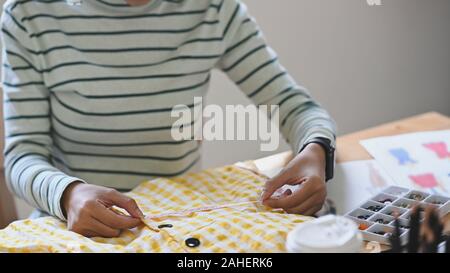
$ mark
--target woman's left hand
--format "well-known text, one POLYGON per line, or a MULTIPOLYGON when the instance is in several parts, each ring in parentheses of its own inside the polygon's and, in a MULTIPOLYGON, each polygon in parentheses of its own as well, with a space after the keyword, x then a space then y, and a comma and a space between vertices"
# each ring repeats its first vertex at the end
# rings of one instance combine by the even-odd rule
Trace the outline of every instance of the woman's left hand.
POLYGON ((311 143, 305 147, 305 149, 292 160, 289 163, 278 175, 266 182, 265 189, 261 197, 264 204, 273 208, 280 208, 289 213, 306 215, 310 216, 313 215, 321 209, 326 199, 327 193, 325 179, 325 170, 326 164, 325 155, 325 151, 319 144, 311 143), (289 189, 285 190, 280 196, 276 197, 271 195, 284 185, 301 185, 299 189, 293 192, 289 189))

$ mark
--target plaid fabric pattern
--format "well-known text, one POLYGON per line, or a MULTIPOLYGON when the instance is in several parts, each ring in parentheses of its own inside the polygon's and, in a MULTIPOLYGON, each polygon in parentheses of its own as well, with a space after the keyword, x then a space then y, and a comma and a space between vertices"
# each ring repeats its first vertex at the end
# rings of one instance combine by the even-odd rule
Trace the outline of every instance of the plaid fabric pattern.
MULTIPOLYGON (((287 233, 297 224, 311 219, 305 216, 285 214, 281 211, 265 207, 255 203, 209 211, 195 212, 182 217, 168 217, 161 219, 146 219, 146 224, 131 230, 126 230, 117 238, 87 238, 67 230, 65 222, 52 217, 46 217, 33 220, 29 219, 15 222, 0 231, 0 252, 284 252, 287 233), (185 241, 190 238, 196 238, 201 242, 197 247, 188 247, 185 241), (156 227, 169 223, 172 226, 155 230, 149 227, 156 227)), ((144 182, 128 194, 135 199, 144 213, 148 215, 179 211, 198 207, 258 200, 265 181, 263 177, 235 166, 228 166, 196 173, 192 173, 171 179, 159 178, 144 182)))

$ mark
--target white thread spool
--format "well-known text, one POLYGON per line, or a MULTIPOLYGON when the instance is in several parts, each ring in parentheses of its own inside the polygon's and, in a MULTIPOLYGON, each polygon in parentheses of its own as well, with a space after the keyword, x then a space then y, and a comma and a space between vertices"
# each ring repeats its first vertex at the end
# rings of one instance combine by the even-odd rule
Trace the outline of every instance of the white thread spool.
POLYGON ((362 236, 356 224, 351 220, 341 216, 327 215, 314 220, 299 224, 296 228, 289 233, 287 237, 286 246, 287 251, 293 253, 355 253, 361 251, 363 244, 362 236))

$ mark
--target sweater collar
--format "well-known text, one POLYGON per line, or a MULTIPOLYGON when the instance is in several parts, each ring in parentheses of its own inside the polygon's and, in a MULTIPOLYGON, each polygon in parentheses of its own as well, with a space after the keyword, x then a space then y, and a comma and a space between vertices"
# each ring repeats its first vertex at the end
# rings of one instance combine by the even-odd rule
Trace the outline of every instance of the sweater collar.
POLYGON ((65 0, 71 2, 81 2, 81 5, 86 5, 93 6, 109 11, 117 12, 122 13, 122 12, 131 13, 142 13, 150 10, 159 5, 163 0, 152 0, 148 3, 140 6, 131 6, 127 4, 126 0, 65 0))

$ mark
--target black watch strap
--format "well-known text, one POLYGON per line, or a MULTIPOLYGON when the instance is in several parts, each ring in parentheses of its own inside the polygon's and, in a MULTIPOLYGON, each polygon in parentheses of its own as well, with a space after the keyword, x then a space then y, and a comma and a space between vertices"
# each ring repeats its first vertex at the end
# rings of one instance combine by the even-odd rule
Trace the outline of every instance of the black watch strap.
POLYGON ((322 146, 322 147, 325 151, 326 157, 326 168, 325 172, 326 180, 327 181, 333 178, 334 174, 334 169, 335 159, 334 161, 335 153, 335 148, 331 145, 331 141, 329 139, 321 137, 317 137, 310 140, 306 143, 304 144, 299 153, 303 151, 306 146, 312 143, 316 143, 322 146))

